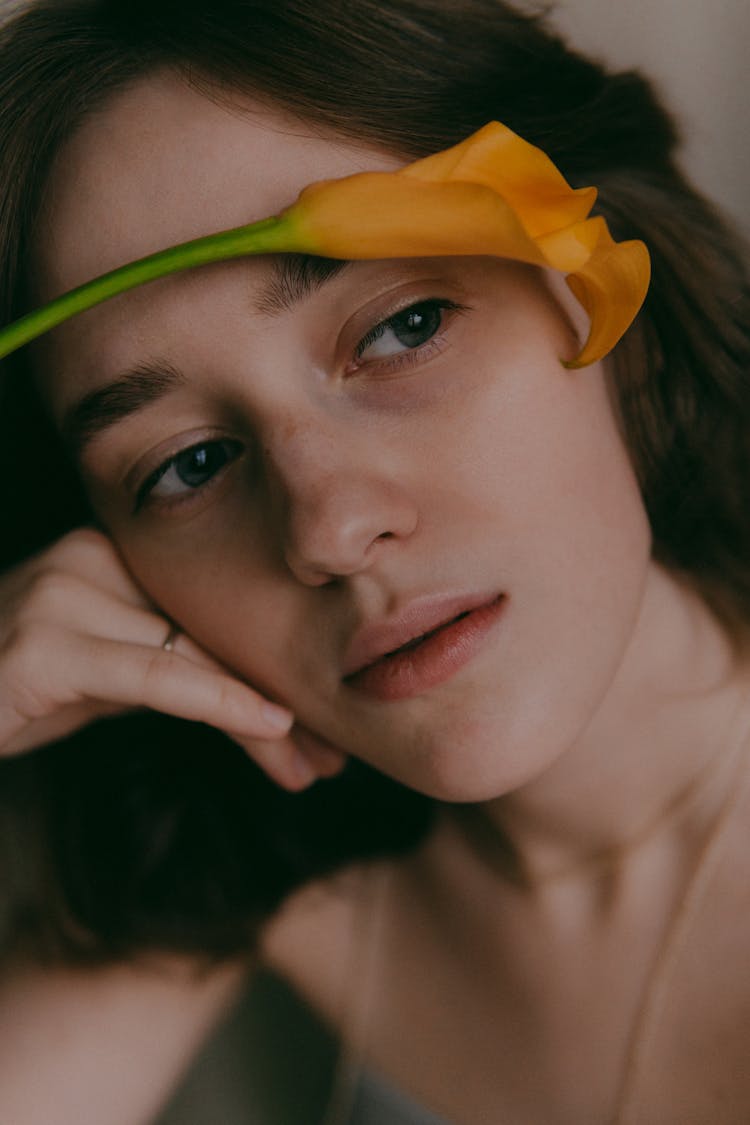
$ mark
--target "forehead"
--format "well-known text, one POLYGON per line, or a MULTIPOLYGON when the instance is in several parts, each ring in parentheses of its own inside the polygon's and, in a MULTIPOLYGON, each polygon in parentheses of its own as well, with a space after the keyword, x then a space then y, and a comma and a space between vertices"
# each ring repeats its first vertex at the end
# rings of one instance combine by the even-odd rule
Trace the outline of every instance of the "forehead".
POLYGON ((116 266, 178 242, 266 217, 291 203, 303 187, 312 181, 372 169, 399 167, 405 160, 317 128, 280 111, 245 98, 222 105, 193 89, 173 73, 163 72, 138 81, 89 118, 60 152, 52 174, 36 253, 41 300, 46 300, 116 266))

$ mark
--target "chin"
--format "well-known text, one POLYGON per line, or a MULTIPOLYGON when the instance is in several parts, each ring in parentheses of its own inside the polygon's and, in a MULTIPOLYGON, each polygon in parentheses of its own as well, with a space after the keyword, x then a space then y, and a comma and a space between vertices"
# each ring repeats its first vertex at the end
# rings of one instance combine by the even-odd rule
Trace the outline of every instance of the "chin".
POLYGON ((508 737, 496 724, 475 719, 471 724, 462 723, 459 729, 451 730, 447 724, 439 730, 423 731, 402 740, 386 760, 382 752, 370 760, 372 765, 401 783, 425 795, 447 803, 480 803, 497 799, 519 788, 543 771, 549 763, 547 757, 556 756, 554 748, 541 746, 538 738, 523 740, 508 737))

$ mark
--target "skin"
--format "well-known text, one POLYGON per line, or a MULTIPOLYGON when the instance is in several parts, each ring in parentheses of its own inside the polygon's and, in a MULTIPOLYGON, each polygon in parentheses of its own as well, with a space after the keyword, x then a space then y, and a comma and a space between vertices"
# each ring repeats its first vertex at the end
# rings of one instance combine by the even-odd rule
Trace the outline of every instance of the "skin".
MULTIPOLYGON (((349 753, 445 802, 470 802, 490 826, 499 825, 515 847, 521 886, 507 886, 445 827, 399 870, 372 1053, 383 1070, 460 1120, 485 1120, 503 1086, 508 1119, 561 1120, 605 1120, 647 975, 704 833, 727 790, 722 761, 730 720, 747 691, 747 667, 698 597, 652 560, 649 523, 611 402, 606 367, 564 370, 587 326, 559 280, 505 261, 470 259, 359 263, 278 316, 258 305, 274 263, 260 259, 216 265, 126 294, 62 327, 36 348, 40 386, 58 423, 77 400, 132 366, 158 361, 181 373, 181 386, 90 442, 80 464, 101 522, 127 568, 127 602, 147 617, 127 616, 128 640, 158 654, 166 614, 185 630, 175 680, 210 662, 295 712, 298 745, 334 746, 312 769, 322 775, 349 753), (341 683, 344 656, 355 630, 427 595, 505 593, 504 617, 473 660, 449 681, 411 699, 375 703, 341 683), (135 504, 142 482, 175 451, 208 440, 228 441, 236 454, 209 486, 169 505, 166 474, 149 503, 135 504), (417 354, 387 333, 357 355, 366 333, 404 307, 430 300, 450 301, 435 336, 417 354), (454 1023, 431 1006, 441 989, 413 996, 415 962, 456 997, 454 1023), (389 1031, 396 1025, 435 1035, 435 1055, 404 1052, 389 1031), (430 1062, 435 1056, 485 1077, 470 1094, 430 1062), (503 1083, 494 1046, 499 1010, 509 1014, 503 1083), (684 793, 702 792, 706 778, 719 780, 674 823, 667 814, 684 793), (602 1020, 614 1029, 599 1067, 602 1020)), ((37 250, 40 301, 163 245, 268 215, 289 203, 310 180, 399 165, 403 158, 337 138, 254 103, 231 110, 187 89, 167 73, 140 82, 86 124, 61 153, 51 183, 37 250)), ((325 1009, 346 956, 331 956, 330 934, 292 912, 267 942, 270 958, 325 1009)), ((281 773, 272 745, 247 728, 240 741, 267 769, 281 773)), ((123 637, 126 619, 113 613, 108 630, 123 637)), ((97 574, 88 562, 89 594, 97 574)))
MULTIPOLYGON (((688 697, 705 696, 732 671, 728 646, 703 607, 650 560, 650 531, 630 462, 616 425, 601 366, 567 373, 558 362, 578 347, 570 320, 581 316, 576 304, 537 272, 504 260, 472 259, 358 263, 289 311, 275 316, 256 307, 272 265, 263 259, 223 264, 160 281, 116 299, 59 329, 41 352, 42 387, 58 421, 76 399, 132 366, 159 359, 184 375, 184 385, 89 443, 80 465, 99 514, 138 583, 201 646, 242 678, 291 708, 306 728, 420 790, 450 801, 487 801, 510 792, 545 793, 544 776, 554 765, 557 790, 571 790, 569 768, 601 764, 601 744, 623 744, 677 697, 685 704, 673 730, 681 737, 698 719, 688 697), (475 660, 447 683, 409 700, 385 704, 362 697, 341 683, 343 654, 355 628, 430 594, 504 592, 508 599, 503 621, 475 660), (134 489, 174 450, 216 437, 236 442, 242 451, 208 486, 169 508, 158 495, 134 514, 134 489), (391 332, 356 363, 355 348, 366 332, 398 308, 427 298, 455 301, 430 344, 410 356, 391 332), (705 657, 693 659, 696 636, 705 657)), ((47 299, 95 274, 173 242, 263 216, 283 207, 309 180, 401 164, 401 159, 327 137, 260 106, 234 113, 161 74, 124 93, 80 131, 58 160, 39 248, 41 297, 47 299)))

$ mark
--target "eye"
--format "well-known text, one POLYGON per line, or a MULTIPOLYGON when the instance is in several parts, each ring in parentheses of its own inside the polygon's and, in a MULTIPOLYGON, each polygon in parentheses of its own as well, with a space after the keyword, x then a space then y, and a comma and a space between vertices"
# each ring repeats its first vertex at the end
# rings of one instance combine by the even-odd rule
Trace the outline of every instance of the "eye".
POLYGON ((435 337, 442 325, 445 311, 460 309, 458 305, 449 300, 431 299, 416 303, 377 324, 360 340, 355 350, 355 360, 357 364, 391 358, 403 353, 421 348, 435 337))
POLYGON ((136 510, 151 501, 171 502, 205 486, 242 453, 242 445, 236 441, 223 439, 201 442, 181 451, 166 461, 147 477, 138 490, 136 501, 136 510))

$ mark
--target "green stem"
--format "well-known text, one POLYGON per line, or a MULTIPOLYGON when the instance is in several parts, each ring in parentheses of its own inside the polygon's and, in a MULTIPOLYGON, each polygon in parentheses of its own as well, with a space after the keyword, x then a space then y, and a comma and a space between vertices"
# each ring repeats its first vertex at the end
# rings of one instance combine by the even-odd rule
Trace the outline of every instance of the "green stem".
POLYGON ((128 290, 173 273, 206 264, 244 256, 292 250, 291 239, 291 224, 285 214, 261 220, 253 224, 217 233, 177 245, 125 265, 98 277, 62 295, 46 305, 28 314, 0 331, 0 360, 68 319, 128 290))

